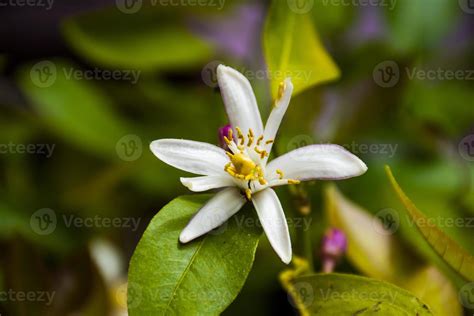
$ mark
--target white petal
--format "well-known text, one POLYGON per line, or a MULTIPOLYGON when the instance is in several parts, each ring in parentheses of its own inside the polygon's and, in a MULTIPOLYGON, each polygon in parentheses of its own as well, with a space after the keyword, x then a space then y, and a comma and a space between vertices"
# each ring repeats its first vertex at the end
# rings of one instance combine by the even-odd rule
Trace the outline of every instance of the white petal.
POLYGON ((217 68, 217 76, 218 82, 230 123, 234 129, 239 126, 245 134, 249 129, 251 127, 256 135, 263 135, 263 126, 254 93, 250 84, 246 77, 234 69, 220 64, 217 68))
POLYGON ((205 175, 225 175, 224 167, 229 161, 229 159, 222 148, 206 143, 186 140, 170 139, 162 139, 153 141, 150 145, 151 151, 162 161, 176 168, 196 174, 205 175))
POLYGON ((261 223, 269 241, 275 251, 284 263, 290 263, 292 256, 292 251, 290 237, 286 219, 280 202, 275 192, 272 189, 268 188, 252 196, 252 200, 261 223))
POLYGON ((180 179, 183 185, 187 187, 190 190, 196 192, 201 192, 209 190, 214 189, 232 186, 235 186, 235 183, 233 179, 230 175, 219 175, 215 176, 205 176, 190 178, 185 178, 183 177, 180 179))
POLYGON ((232 187, 223 190, 218 193, 201 208, 184 229, 181 233, 179 238, 180 242, 185 243, 203 235, 222 224, 233 215, 240 210, 247 200, 242 196, 237 188, 232 187))
MULTIPOLYGON (((290 78, 286 78, 284 82, 285 86, 285 89, 281 97, 277 102, 272 110, 265 126, 264 136, 265 140, 274 140, 275 138, 283 118, 289 105, 291 97, 293 90, 293 86, 290 78)), ((271 152, 273 142, 266 147, 267 152, 271 152)), ((264 160, 268 159, 268 157, 264 160)))
POLYGON ((266 174, 269 179, 275 178, 277 169, 283 170, 284 178, 290 179, 303 180, 322 179, 333 180, 344 179, 361 175, 366 172, 368 166, 357 157, 339 145, 310 145, 292 151, 271 161, 266 168, 266 174))

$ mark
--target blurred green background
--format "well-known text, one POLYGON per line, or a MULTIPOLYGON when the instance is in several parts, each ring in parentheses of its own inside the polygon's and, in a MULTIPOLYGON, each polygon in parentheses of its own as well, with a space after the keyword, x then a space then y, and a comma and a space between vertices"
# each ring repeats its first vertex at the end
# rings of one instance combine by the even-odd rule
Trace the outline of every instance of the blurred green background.
MULTIPOLYGON (((126 315, 125 290, 128 262, 138 241, 151 218, 167 203, 178 195, 191 194, 178 182, 182 173, 158 161, 147 148, 153 139, 172 137, 218 143, 217 129, 227 122, 213 71, 219 63, 235 67, 251 80, 264 117, 271 107, 270 81, 262 48, 262 32, 269 6, 268 1, 203 1, 158 2, 136 1, 65 1, 21 6, 13 0, 1 9, 0 94, 0 291, 14 295, 0 301, 0 315, 126 315), (34 293, 36 299, 20 299, 18 292, 34 293), (55 296, 51 301, 38 299, 41 292, 55 296)), ((474 12, 468 5, 470 1, 424 0, 377 1, 378 5, 363 5, 366 1, 313 1, 288 2, 288 8, 310 17, 324 46, 340 69, 341 79, 307 89, 293 98, 280 132, 277 148, 281 154, 303 144, 329 142, 343 145, 366 162, 370 169, 365 176, 337 183, 345 195, 374 214, 389 207, 401 213, 403 209, 390 187, 383 170, 383 164, 389 164, 407 193, 428 216, 450 218, 472 218, 474 214, 474 41, 474 12)), ((253 314, 258 315, 295 314, 290 301, 278 282, 278 274, 284 268, 263 236, 253 269, 242 292, 225 313, 229 315, 253 314)), ((307 185, 312 205, 311 230, 316 268, 320 266, 318 243, 328 224, 323 212, 322 182, 307 185)), ((474 224, 460 227, 442 227, 445 232, 474 254, 474 224)), ((397 236, 413 247, 414 232, 402 221, 397 236)), ((278 189, 288 215, 292 215, 292 204, 286 189, 278 189)), ((338 270, 348 272, 358 271, 345 259, 338 270)))

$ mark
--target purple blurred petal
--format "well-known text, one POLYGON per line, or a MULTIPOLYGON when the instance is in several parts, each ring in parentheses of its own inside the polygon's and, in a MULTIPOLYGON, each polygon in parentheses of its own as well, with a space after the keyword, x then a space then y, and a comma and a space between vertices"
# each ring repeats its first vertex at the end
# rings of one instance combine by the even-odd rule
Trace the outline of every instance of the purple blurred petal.
POLYGON ((218 49, 239 59, 246 59, 251 57, 259 50, 261 29, 264 21, 264 11, 262 5, 258 4, 249 4, 235 7, 229 14, 209 17, 204 18, 200 17, 191 20, 191 27, 194 32, 217 45, 218 49))
POLYGON ((386 36, 386 32, 387 34, 384 18, 379 8, 370 6, 362 8, 358 12, 358 17, 355 22, 355 24, 347 34, 348 42, 355 46, 371 41, 380 39, 386 36))

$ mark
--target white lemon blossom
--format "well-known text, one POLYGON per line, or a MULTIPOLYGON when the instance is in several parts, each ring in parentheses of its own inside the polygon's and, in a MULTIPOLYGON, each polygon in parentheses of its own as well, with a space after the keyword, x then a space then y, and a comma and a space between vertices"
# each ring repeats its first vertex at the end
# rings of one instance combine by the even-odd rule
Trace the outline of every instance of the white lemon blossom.
POLYGON ((292 256, 292 251, 287 222, 280 202, 272 187, 289 184, 296 184, 302 181, 318 179, 343 179, 362 175, 367 169, 366 165, 357 157, 338 145, 312 145, 300 148, 279 157, 268 163, 268 158, 278 129, 290 102, 293 86, 289 78, 281 83, 278 96, 264 129, 253 91, 249 82, 240 72, 220 64, 217 69, 218 82, 230 123, 233 129, 225 139, 229 151, 207 143, 175 139, 161 139, 152 142, 150 146, 153 153, 162 161, 176 168, 202 176, 191 178, 181 178, 181 182, 192 191, 200 192, 212 189, 222 189, 198 211, 181 233, 179 239, 182 243, 186 243, 204 234, 221 225, 242 208, 247 201, 252 201, 263 228, 272 246, 283 262, 290 263, 292 256))

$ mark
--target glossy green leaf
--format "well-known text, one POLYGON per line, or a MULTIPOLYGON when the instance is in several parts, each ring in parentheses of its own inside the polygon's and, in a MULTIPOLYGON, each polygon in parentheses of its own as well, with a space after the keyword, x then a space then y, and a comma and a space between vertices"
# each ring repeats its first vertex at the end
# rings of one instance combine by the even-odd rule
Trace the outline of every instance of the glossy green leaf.
POLYGON ((433 315, 429 307, 416 297, 409 292, 389 283, 368 278, 353 275, 337 274, 315 274, 295 278, 293 282, 293 289, 289 292, 293 299, 297 304, 302 315, 322 315, 326 316, 335 315, 418 315, 433 315))
MULTIPOLYGON (((342 195, 335 185, 331 185, 326 188, 326 212, 331 226, 336 227, 344 231, 348 239, 347 257, 352 264, 367 276, 390 282, 411 292, 429 304, 435 314, 444 315, 462 315, 456 289, 447 277, 436 267, 430 264, 405 247, 398 237, 396 225, 392 230, 386 228, 378 217, 374 216, 342 195)), ((383 219, 395 213, 382 213, 383 219)))
POLYGON ((263 39, 264 53, 271 77, 271 89, 273 97, 277 97, 279 84, 287 77, 291 77, 294 85, 294 95, 316 84, 336 79, 340 76, 340 72, 337 66, 328 54, 324 48, 315 29, 310 16, 306 14, 298 14, 290 9, 286 1, 273 1, 267 17, 263 35, 263 39))
POLYGON ((82 71, 75 65, 59 60, 54 60, 42 65, 38 64, 32 67, 25 67, 18 75, 18 82, 23 92, 28 98, 43 121, 53 130, 64 139, 73 143, 86 150, 105 156, 116 156, 116 144, 127 132, 127 124, 112 111, 113 104, 102 91, 96 88, 91 81, 75 79, 71 72, 78 70, 82 71), (45 86, 41 86, 40 78, 35 71, 41 71, 47 66, 52 75, 45 86))
POLYGON ((144 11, 134 14, 125 15, 117 10, 109 10, 90 13, 74 17, 66 21, 63 25, 63 32, 67 41, 78 53, 93 62, 107 67, 148 71, 160 69, 173 69, 199 65, 211 57, 211 47, 206 43, 192 34, 185 28, 184 23, 176 23, 182 18, 164 14, 157 15, 156 11, 144 11))
POLYGON ((428 219, 405 194, 395 179, 390 168, 386 165, 386 172, 389 179, 401 202, 402 202, 411 218, 420 232, 431 247, 450 267, 460 275, 467 280, 472 281, 474 280, 474 257, 472 256, 463 248, 428 219))
MULTIPOLYGON (((241 289, 252 266, 261 230, 257 225, 243 225, 233 217, 219 229, 185 245, 179 243, 178 236, 195 212, 209 199, 208 195, 178 197, 162 209, 151 222, 138 245, 132 258, 129 273, 129 291, 128 302, 130 316, 155 315, 218 315, 233 301, 241 289)), ((236 216, 243 216, 255 223, 255 213, 248 209, 239 212, 236 216)))

